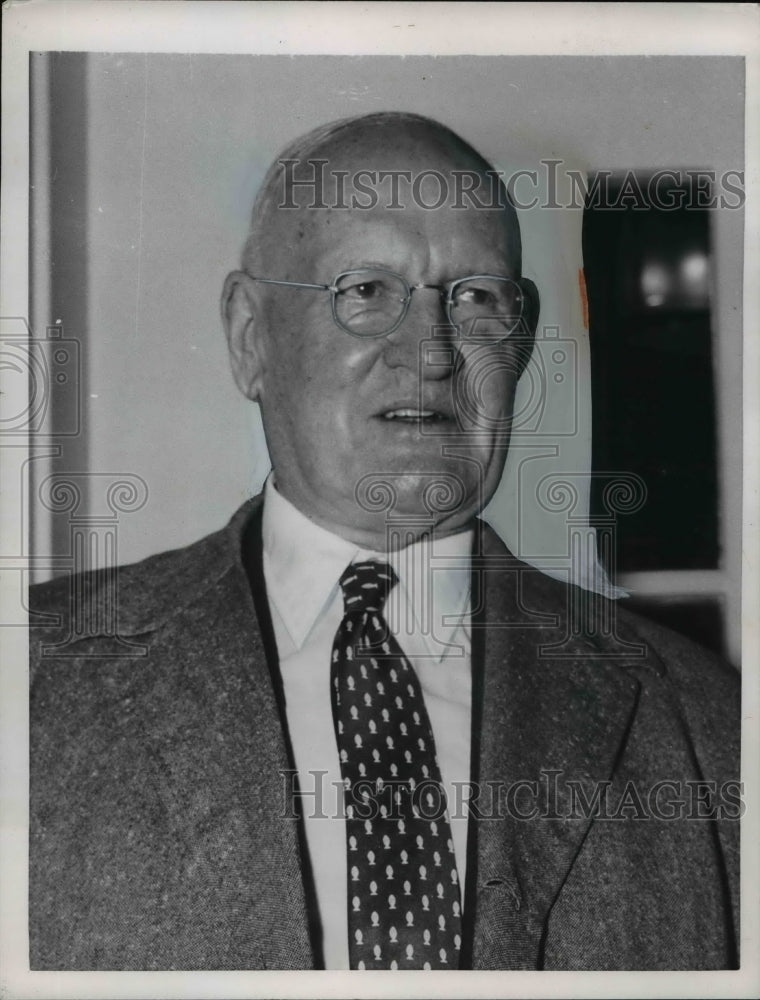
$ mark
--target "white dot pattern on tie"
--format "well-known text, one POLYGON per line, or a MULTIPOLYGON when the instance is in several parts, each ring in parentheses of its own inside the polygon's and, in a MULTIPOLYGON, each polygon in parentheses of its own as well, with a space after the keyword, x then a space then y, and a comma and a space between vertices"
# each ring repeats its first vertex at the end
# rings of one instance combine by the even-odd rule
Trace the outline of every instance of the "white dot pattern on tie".
POLYGON ((348 914, 350 967, 357 969, 457 969, 461 944, 461 898, 453 844, 432 731, 416 673, 387 627, 382 611, 385 600, 398 578, 388 564, 371 562, 350 565, 341 578, 345 613, 333 644, 331 681, 333 713, 344 787, 348 868, 348 914))

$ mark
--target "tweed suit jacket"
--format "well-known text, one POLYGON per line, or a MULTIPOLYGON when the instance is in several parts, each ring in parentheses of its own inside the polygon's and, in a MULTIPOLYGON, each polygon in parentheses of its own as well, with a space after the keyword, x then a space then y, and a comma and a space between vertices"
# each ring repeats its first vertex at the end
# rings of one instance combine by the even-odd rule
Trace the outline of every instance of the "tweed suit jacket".
MULTIPOLYGON (((320 966, 319 934, 309 907, 309 881, 299 821, 287 817, 283 775, 292 765, 282 714, 265 601, 256 600, 241 557, 243 538, 260 538, 260 497, 238 510, 228 527, 183 550, 161 554, 112 574, 96 573, 32 587, 31 696, 30 959, 32 970, 306 969, 320 966)), ((718 789, 739 778, 738 675, 695 645, 602 600, 594 601, 520 563, 484 525, 473 553, 473 703, 472 776, 481 791, 470 826, 462 965, 478 969, 711 969, 736 967, 738 918, 738 810, 696 819, 693 805, 670 819, 640 813, 658 782, 671 781, 662 801, 671 805, 689 788, 718 789), (598 808, 579 808, 579 788, 592 807, 594 790, 607 790, 610 819, 598 808)))

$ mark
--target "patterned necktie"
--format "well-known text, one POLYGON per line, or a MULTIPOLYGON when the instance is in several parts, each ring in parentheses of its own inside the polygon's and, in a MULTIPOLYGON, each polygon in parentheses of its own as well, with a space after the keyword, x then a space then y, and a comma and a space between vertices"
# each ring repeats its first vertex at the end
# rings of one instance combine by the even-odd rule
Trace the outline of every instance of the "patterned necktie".
POLYGON ((389 630, 382 612, 385 600, 398 578, 388 564, 369 562, 350 565, 341 577, 345 613, 334 640, 331 677, 332 706, 344 788, 347 845, 349 954, 351 969, 457 969, 461 943, 461 899, 452 838, 433 736, 417 675, 389 630))

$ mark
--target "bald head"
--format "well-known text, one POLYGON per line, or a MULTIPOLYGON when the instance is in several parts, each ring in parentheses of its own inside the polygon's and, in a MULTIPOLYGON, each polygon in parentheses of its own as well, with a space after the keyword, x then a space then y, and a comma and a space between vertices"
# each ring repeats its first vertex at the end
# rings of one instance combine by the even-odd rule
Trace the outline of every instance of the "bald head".
POLYGON ((283 276, 280 266, 289 262, 315 226, 330 225, 330 215, 351 212, 377 215, 418 208, 426 212, 461 211, 474 205, 486 214, 501 216, 510 271, 519 278, 521 267, 521 246, 519 224, 505 188, 491 164, 457 134, 432 118, 401 112, 382 112, 340 120, 314 129, 285 148, 269 168, 254 203, 249 234, 243 254, 242 268, 250 274, 283 276))

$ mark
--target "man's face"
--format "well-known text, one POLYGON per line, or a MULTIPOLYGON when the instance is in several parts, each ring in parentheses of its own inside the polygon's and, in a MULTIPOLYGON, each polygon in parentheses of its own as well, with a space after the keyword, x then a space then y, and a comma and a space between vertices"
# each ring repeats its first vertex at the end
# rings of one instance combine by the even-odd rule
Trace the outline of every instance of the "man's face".
MULTIPOLYGON (((432 289, 416 290, 403 323, 389 335, 370 340, 350 335, 333 321, 330 292, 255 284, 247 292, 257 301, 250 336, 256 337, 256 386, 248 394, 259 399, 278 490, 312 520, 359 544, 384 550, 387 524, 402 521, 414 536, 434 527, 439 534, 457 530, 486 504, 499 482, 507 450, 509 425, 518 373, 520 351, 507 341, 497 345, 463 341, 447 323, 440 293, 432 289)), ((407 200, 403 209, 388 210, 382 197, 376 210, 289 210, 302 216, 285 220, 286 252, 277 253, 276 267, 260 277, 329 284, 339 272, 364 267, 384 268, 402 274, 410 284, 441 284, 473 274, 512 275, 506 214, 498 209, 426 209, 407 200)), ((414 168, 423 169, 424 157, 409 155, 414 168)), ((354 165, 367 166, 367 158, 354 157, 354 165)))

